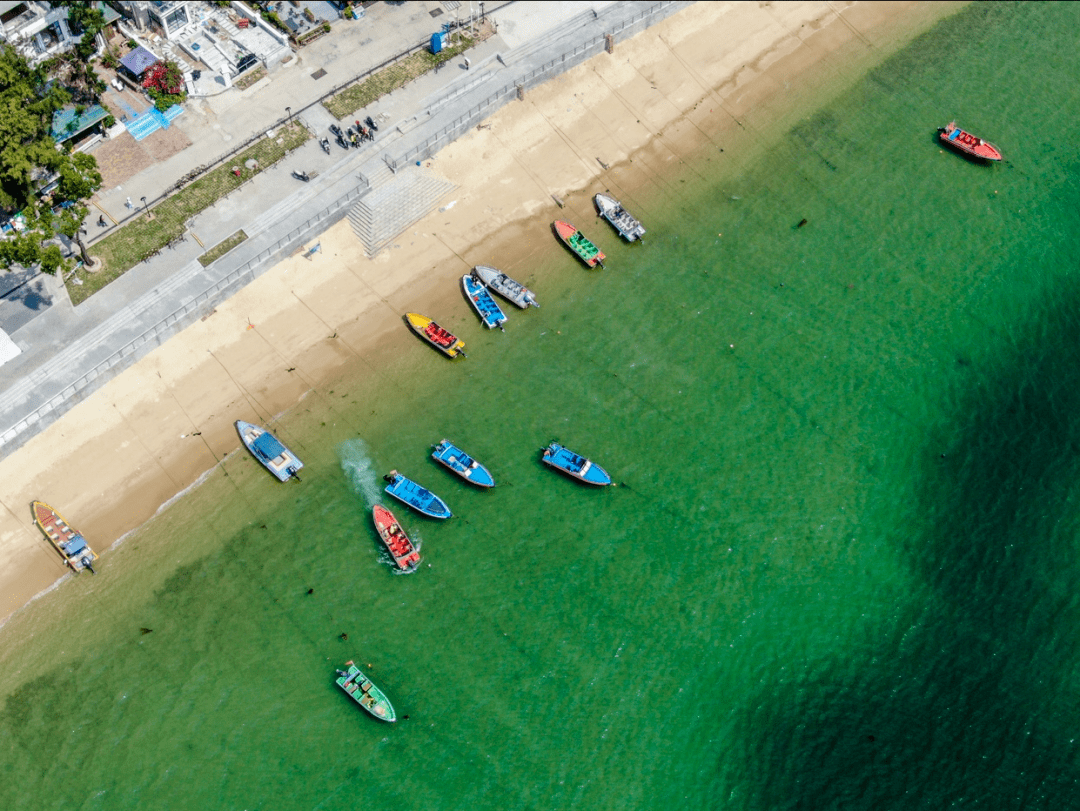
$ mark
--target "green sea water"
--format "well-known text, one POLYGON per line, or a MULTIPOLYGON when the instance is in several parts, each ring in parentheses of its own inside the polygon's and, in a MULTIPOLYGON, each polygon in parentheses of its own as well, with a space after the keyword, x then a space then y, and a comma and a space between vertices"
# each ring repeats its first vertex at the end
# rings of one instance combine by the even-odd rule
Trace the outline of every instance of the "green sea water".
POLYGON ((101 560, 100 574, 63 583, 0 630, 0 809, 563 809, 1080 809, 1080 650, 1073 630, 1080 621, 1080 302, 1078 63, 1079 6, 1056 4, 975 5, 946 20, 809 115, 742 150, 718 142, 686 169, 620 191, 650 230, 644 245, 625 246, 581 207, 574 219, 609 253, 608 270, 586 272, 538 224, 536 266, 511 270, 537 292, 543 309, 511 312, 506 334, 481 332, 463 300, 442 318, 469 342, 470 360, 447 363, 404 331, 395 352, 374 351, 273 425, 307 462, 302 484, 279 485, 242 453, 101 560), (381 554, 367 513, 393 467, 444 496, 456 517, 436 524, 393 507, 424 553, 421 571, 398 577, 381 554), (354 658, 388 694, 402 720, 391 727, 366 716, 333 685, 334 668, 354 658), (600 462, 622 486, 589 490, 542 468, 538 448, 555 438, 600 462), (490 467, 501 486, 484 493, 459 483, 427 458, 427 447, 447 435, 490 467), (934 130, 951 119, 1000 145, 1007 160, 989 167, 940 150, 934 130))

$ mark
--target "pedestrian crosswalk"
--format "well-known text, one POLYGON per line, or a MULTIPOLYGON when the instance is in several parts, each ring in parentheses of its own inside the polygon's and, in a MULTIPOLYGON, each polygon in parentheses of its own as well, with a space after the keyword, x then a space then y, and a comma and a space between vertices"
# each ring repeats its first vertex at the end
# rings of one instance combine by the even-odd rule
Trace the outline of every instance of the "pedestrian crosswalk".
POLYGON ((167 129, 172 121, 184 111, 180 105, 174 105, 163 113, 154 107, 149 108, 123 124, 136 141, 140 141, 159 129, 167 129))

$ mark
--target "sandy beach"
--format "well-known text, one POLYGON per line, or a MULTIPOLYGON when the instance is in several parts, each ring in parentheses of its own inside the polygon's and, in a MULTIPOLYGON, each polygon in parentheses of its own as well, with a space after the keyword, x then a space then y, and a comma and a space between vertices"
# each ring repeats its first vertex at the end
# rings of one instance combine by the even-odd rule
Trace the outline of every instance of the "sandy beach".
MULTIPOLYGON (((66 567, 32 522, 29 505, 36 498, 56 506, 102 553, 240 447, 233 423, 238 418, 260 421, 294 407, 309 390, 402 342, 415 341, 401 323, 405 311, 465 311, 456 280, 474 264, 494 264, 524 281, 532 255, 559 249, 547 225, 558 213, 568 220, 593 221, 591 194, 605 188, 629 200, 637 190, 658 184, 704 157, 730 161, 733 171, 752 154, 759 137, 795 122, 822 90, 839 89, 940 18, 956 11, 960 4, 795 2, 791 3, 698 3, 526 95, 450 146, 423 167, 457 185, 438 209, 371 260, 345 220, 321 235, 321 253, 291 256, 206 317, 111 381, 0 463, 4 511, 0 523, 0 622, 66 573, 66 567)), ((108 557, 105 553, 99 576, 107 577, 108 557)))

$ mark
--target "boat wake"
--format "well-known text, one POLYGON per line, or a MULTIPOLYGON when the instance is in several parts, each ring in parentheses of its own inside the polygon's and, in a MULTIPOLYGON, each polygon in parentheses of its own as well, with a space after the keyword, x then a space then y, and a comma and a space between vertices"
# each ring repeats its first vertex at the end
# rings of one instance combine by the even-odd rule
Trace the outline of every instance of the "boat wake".
POLYGON ((380 478, 376 470, 369 450, 365 442, 359 439, 349 439, 337 450, 341 465, 352 490, 364 500, 365 505, 369 510, 380 501, 382 489, 379 483, 380 478))

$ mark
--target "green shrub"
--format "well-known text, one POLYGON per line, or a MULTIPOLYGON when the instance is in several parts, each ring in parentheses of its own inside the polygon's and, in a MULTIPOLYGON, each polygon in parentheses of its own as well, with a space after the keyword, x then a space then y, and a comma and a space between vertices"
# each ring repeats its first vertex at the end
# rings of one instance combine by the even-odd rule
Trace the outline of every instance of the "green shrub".
POLYGON ((45 273, 53 274, 63 265, 63 257, 59 245, 51 244, 42 249, 40 253, 40 270, 45 273))

